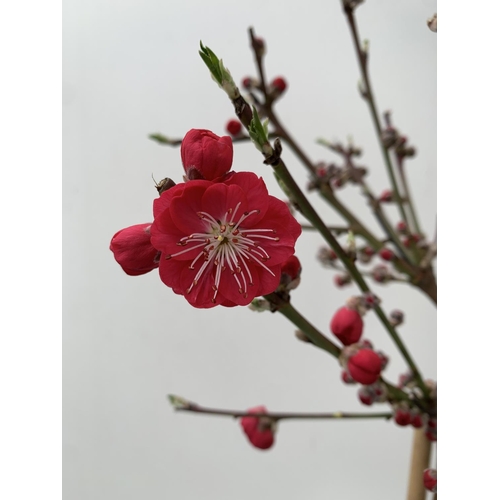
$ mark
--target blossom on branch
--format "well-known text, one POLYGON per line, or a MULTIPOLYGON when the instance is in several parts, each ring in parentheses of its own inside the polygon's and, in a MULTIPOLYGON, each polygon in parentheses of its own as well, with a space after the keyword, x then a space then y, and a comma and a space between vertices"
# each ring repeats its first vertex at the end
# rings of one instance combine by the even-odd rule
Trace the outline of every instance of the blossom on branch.
MULTIPOLYGON (((251 444, 257 448, 264 450, 270 448, 274 443, 274 436, 276 424, 274 421, 267 417, 249 417, 242 417, 240 423, 243 430, 247 436, 251 444)), ((258 406, 248 410, 248 413, 254 413, 258 414, 263 413, 267 413, 267 410, 265 406, 258 406)))
POLYGON ((269 194, 263 180, 252 173, 240 172, 227 175, 222 182, 210 182, 206 180, 193 180, 183 184, 179 184, 165 192, 154 203, 154 222, 151 228, 152 243, 162 254, 159 269, 161 280, 176 293, 184 296, 193 307, 208 308, 218 305, 230 306, 247 305, 256 297, 273 292, 279 286, 282 265, 294 252, 294 245, 301 232, 300 226, 291 214, 286 204, 269 194))

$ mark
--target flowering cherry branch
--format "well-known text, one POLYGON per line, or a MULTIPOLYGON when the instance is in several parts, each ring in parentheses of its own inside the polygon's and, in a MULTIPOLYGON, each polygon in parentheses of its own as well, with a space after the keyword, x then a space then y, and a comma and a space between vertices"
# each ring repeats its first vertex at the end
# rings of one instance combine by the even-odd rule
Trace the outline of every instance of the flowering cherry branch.
POLYGON ((217 409, 204 407, 180 397, 169 394, 168 398, 176 411, 180 411, 206 414, 231 417, 236 418, 250 417, 255 418, 262 417, 270 419, 274 421, 296 419, 331 419, 335 420, 342 419, 384 419, 389 420, 393 417, 393 413, 389 412, 376 412, 371 413, 363 412, 313 412, 309 413, 301 412, 255 412, 232 410, 217 409))
POLYGON ((278 312, 299 329, 294 333, 299 340, 313 344, 336 358, 342 367, 341 377, 344 384, 358 384, 358 398, 362 404, 388 403, 393 411, 373 413, 320 412, 268 412, 264 405, 240 411, 203 407, 178 396, 168 396, 175 410, 237 418, 249 441, 257 448, 268 449, 273 445, 278 421, 288 419, 392 419, 398 425, 415 427, 410 490, 416 492, 415 500, 423 500, 422 485, 434 492, 438 481, 434 471, 424 468, 428 465, 431 442, 437 440, 437 384, 424 379, 396 329, 404 322, 404 312, 396 310, 387 315, 365 280, 365 275, 383 284, 389 280, 411 282, 436 302, 436 282, 431 263, 437 252, 437 239, 428 244, 421 233, 404 172, 404 159, 413 156, 414 151, 392 126, 386 113, 387 128, 381 129, 367 71, 367 50, 360 46, 353 10, 363 0, 342 0, 354 40, 363 78, 362 95, 367 100, 381 145, 393 190, 376 197, 365 180, 366 169, 357 165, 354 159, 362 153, 349 142, 347 147, 322 140, 322 144, 341 155, 344 161, 343 166, 323 163, 314 165, 278 119, 272 107, 287 85, 281 77, 267 85, 263 58, 265 51, 264 41, 248 30, 260 79, 242 83, 250 93, 251 103, 242 96, 229 71, 211 49, 200 43, 200 54, 213 79, 232 101, 238 121, 232 119, 225 127, 232 137, 219 137, 209 130, 191 129, 182 140, 151 133, 150 138, 161 144, 181 147, 180 152, 185 175, 179 185, 167 177, 156 185, 159 196, 153 203, 153 222, 140 224, 120 230, 113 236, 110 246, 116 260, 127 274, 137 276, 158 269, 161 281, 197 308, 249 306, 252 310, 278 312), (339 287, 354 281, 362 294, 350 298, 334 314, 329 325, 331 332, 341 345, 327 337, 303 316, 291 303, 292 292, 300 283, 301 265, 295 253, 295 244, 302 230, 313 230, 320 232, 328 247, 320 250, 318 257, 321 263, 345 272, 336 282, 339 287), (397 386, 390 383, 381 375, 389 360, 384 353, 375 349, 370 341, 362 336, 364 325, 362 316, 373 310, 410 368, 409 373, 400 376, 397 386), (270 195, 262 178, 251 172, 232 171, 233 143, 249 139, 262 154, 265 164, 271 166, 279 185, 289 199, 288 204, 270 195), (311 173, 307 191, 315 189, 348 223, 347 227, 326 225, 294 178, 282 158, 282 138, 311 173), (347 182, 359 185, 385 235, 380 240, 359 221, 335 195, 335 190, 347 182), (356 261, 367 264, 375 254, 405 276, 401 278, 392 274, 387 265, 377 265, 369 272, 358 269, 356 261), (393 227, 380 204, 396 201, 403 219, 393 227), (395 155, 402 192, 398 188, 390 155, 391 149, 395 155), (290 207, 296 208, 310 224, 298 224, 290 207), (357 249, 355 236, 363 238, 369 245, 357 249), (346 233, 344 247, 336 237, 346 233), (269 122, 275 128, 271 134, 268 130, 269 122))
MULTIPOLYGON (((256 64, 259 75, 259 80, 255 85, 264 95, 264 103, 258 101, 253 93, 249 93, 273 125, 277 135, 286 141, 305 166, 317 180, 317 185, 320 195, 341 215, 348 221, 353 232, 365 238, 377 252, 383 249, 384 243, 375 237, 354 214, 347 209, 334 194, 331 186, 317 177, 317 170, 311 161, 279 120, 274 111, 273 105, 277 95, 267 92, 268 85, 264 78, 264 63, 263 58, 265 53, 262 40, 254 36, 253 28, 249 28, 249 34, 256 64)), ((358 174, 356 178, 362 186, 364 194, 367 196, 374 211, 375 216, 384 230, 401 254, 402 258, 394 259, 393 263, 398 270, 407 274, 411 277, 410 283, 418 287, 436 303, 437 299, 436 285, 432 268, 424 269, 415 267, 416 261, 403 245, 382 211, 378 201, 358 174)), ((360 171, 350 164, 350 172, 360 171)), ((338 152, 345 153, 345 151, 332 148, 338 152)), ((245 121, 241 122, 246 126, 245 121)), ((325 141, 320 141, 323 145, 325 141)), ((235 105, 238 117, 238 111, 235 105)))
POLYGON ((378 140, 386 166, 394 196, 396 202, 402 219, 408 224, 408 220, 395 176, 392 164, 391 159, 382 139, 382 130, 368 72, 368 47, 362 48, 359 37, 354 11, 357 5, 349 0, 342 0, 342 2, 355 48, 356 53, 362 76, 362 94, 368 104, 373 122, 376 130, 378 140))

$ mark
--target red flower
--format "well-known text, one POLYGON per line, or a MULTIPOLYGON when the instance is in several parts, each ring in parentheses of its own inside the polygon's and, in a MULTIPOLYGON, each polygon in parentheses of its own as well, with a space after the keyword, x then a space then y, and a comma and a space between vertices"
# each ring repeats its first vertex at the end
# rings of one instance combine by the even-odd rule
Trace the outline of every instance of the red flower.
POLYGON ((232 139, 228 136, 220 137, 208 130, 198 129, 192 129, 187 133, 182 142, 181 147, 181 155, 182 161, 186 175, 189 180, 200 179, 213 180, 226 174, 232 166, 233 154, 232 139))
MULTIPOLYGON (((273 422, 266 417, 242 417, 240 423, 251 444, 260 449, 268 449, 274 444, 274 435, 273 422)), ((267 410, 265 406, 258 406, 248 410, 247 413, 267 413, 267 410)))
POLYGON ((363 321, 360 315, 357 311, 346 307, 341 307, 334 315, 330 323, 330 328, 333 334, 345 345, 350 345, 357 342, 361 337, 363 329, 363 321))
POLYGON ((268 194, 264 181, 252 172, 231 173, 223 182, 216 183, 200 180, 180 184, 163 193, 154 203, 154 222, 151 228, 152 244, 163 253, 160 263, 160 276, 163 282, 178 294, 184 295, 190 304, 199 308, 209 308, 221 304, 226 306, 247 305, 256 297, 273 292, 279 285, 282 265, 294 252, 294 245, 301 231, 300 226, 291 214, 285 203, 268 194))
POLYGON ((145 274, 158 267, 160 258, 160 252, 152 246, 150 232, 151 223, 146 223, 128 227, 117 232, 113 237, 110 244, 110 249, 113 253, 116 260, 127 274, 132 276, 145 274))
POLYGON ((227 122, 226 127, 226 131, 233 136, 235 136, 239 135, 242 129, 242 126, 240 121, 233 119, 232 119, 227 122))
POLYGON ((347 368, 352 378, 363 385, 370 385, 377 381, 380 375, 381 369, 381 360, 377 353, 369 349, 360 349, 357 353, 350 357, 347 363, 347 368))

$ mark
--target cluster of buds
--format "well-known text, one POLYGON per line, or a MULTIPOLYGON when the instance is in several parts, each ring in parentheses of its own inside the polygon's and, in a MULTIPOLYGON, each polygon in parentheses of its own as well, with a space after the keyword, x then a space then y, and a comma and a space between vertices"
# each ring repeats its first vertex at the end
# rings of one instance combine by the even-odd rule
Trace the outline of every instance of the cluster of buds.
POLYGON ((387 390, 385 386, 379 382, 369 385, 364 385, 358 389, 358 397, 361 403, 365 405, 370 406, 374 403, 382 403, 387 401, 387 390))
POLYGON ((416 428, 422 428, 428 420, 427 416, 421 412, 416 408, 411 408, 405 403, 399 403, 393 406, 394 414, 394 421, 397 425, 402 426, 406 426, 410 425, 416 428))
MULTIPOLYGON (((249 441, 256 448, 263 450, 269 449, 274 443, 274 437, 276 430, 276 421, 266 416, 254 417, 249 416, 245 417, 242 417, 240 421, 241 426, 249 441)), ((258 406, 248 410, 247 413, 264 414, 268 412, 265 406, 258 406)))
POLYGON ((407 138, 401 135, 397 129, 392 126, 390 112, 386 112, 384 115, 384 119, 386 123, 386 127, 381 131, 381 139, 386 149, 394 148, 397 156, 401 158, 414 156, 416 152, 415 148, 411 146, 407 146, 407 138))
POLYGON ((416 155, 416 149, 412 146, 407 146, 408 139, 404 136, 399 136, 396 141, 394 145, 394 149, 396 154, 399 158, 406 158, 404 157, 410 158, 416 155))
POLYGON ((307 190, 310 191, 317 189, 319 189, 322 184, 330 184, 337 179, 341 178, 342 169, 333 163, 328 164, 324 162, 318 162, 314 167, 314 174, 312 178, 307 185, 307 190))

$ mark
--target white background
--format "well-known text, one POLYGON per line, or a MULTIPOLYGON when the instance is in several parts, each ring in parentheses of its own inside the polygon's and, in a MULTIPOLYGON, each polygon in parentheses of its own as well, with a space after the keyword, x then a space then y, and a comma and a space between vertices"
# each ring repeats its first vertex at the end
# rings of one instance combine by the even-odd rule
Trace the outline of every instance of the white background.
MULTIPOLYGON (((345 140, 348 134, 365 150, 361 162, 370 168, 369 182, 377 193, 389 187, 367 107, 357 92, 359 72, 340 2, 164 2, 65 0, 63 30, 63 106, 64 328, 64 405, 63 422, 64 491, 66 500, 147 499, 306 499, 384 500, 405 498, 412 431, 384 421, 283 422, 273 449, 264 453, 249 446, 237 423, 225 418, 173 413, 164 396, 175 393, 204 405, 240 409, 262 404, 275 411, 363 411, 354 388, 340 383, 338 363, 323 352, 294 340, 294 327, 278 314, 254 313, 245 308, 197 310, 162 284, 156 271, 142 277, 125 276, 108 249, 111 236, 122 227, 152 220, 153 180, 168 176, 179 182, 183 172, 178 148, 161 147, 146 138, 153 131, 180 138, 191 128, 207 128, 221 135, 232 112, 231 103, 210 77, 197 52, 200 39, 224 60, 237 82, 255 72, 246 30, 250 26, 267 41, 267 76, 284 76, 290 85, 276 111, 314 161, 337 159, 314 141, 319 137, 345 140)), ((369 0, 357 10, 361 37, 370 39, 370 68, 379 110, 392 109, 395 125, 407 135, 419 154, 406 165, 423 230, 432 238, 435 225, 436 201, 436 35, 428 30, 425 20, 436 11, 436 1, 369 0)), ((382 297, 384 310, 403 309, 407 320, 400 333, 426 378, 436 378, 436 314, 432 303, 417 290, 396 284, 373 289, 382 297)), ((296 249, 303 266, 303 281, 293 295, 293 304, 326 335, 331 315, 356 289, 335 289, 331 271, 323 269, 314 258, 321 238, 309 231, 300 237, 296 249)), ((365 336, 391 356, 386 376, 394 382, 406 367, 374 315, 365 317, 365 336)), ((272 194, 283 197, 257 151, 249 144, 236 144, 233 167, 236 171, 251 170, 264 177, 272 194)), ((376 225, 356 188, 348 187, 339 195, 375 229, 376 225)), ((307 180, 304 170, 285 143, 283 158, 302 186, 307 180)), ((329 223, 341 221, 314 195, 314 202, 329 223)))

